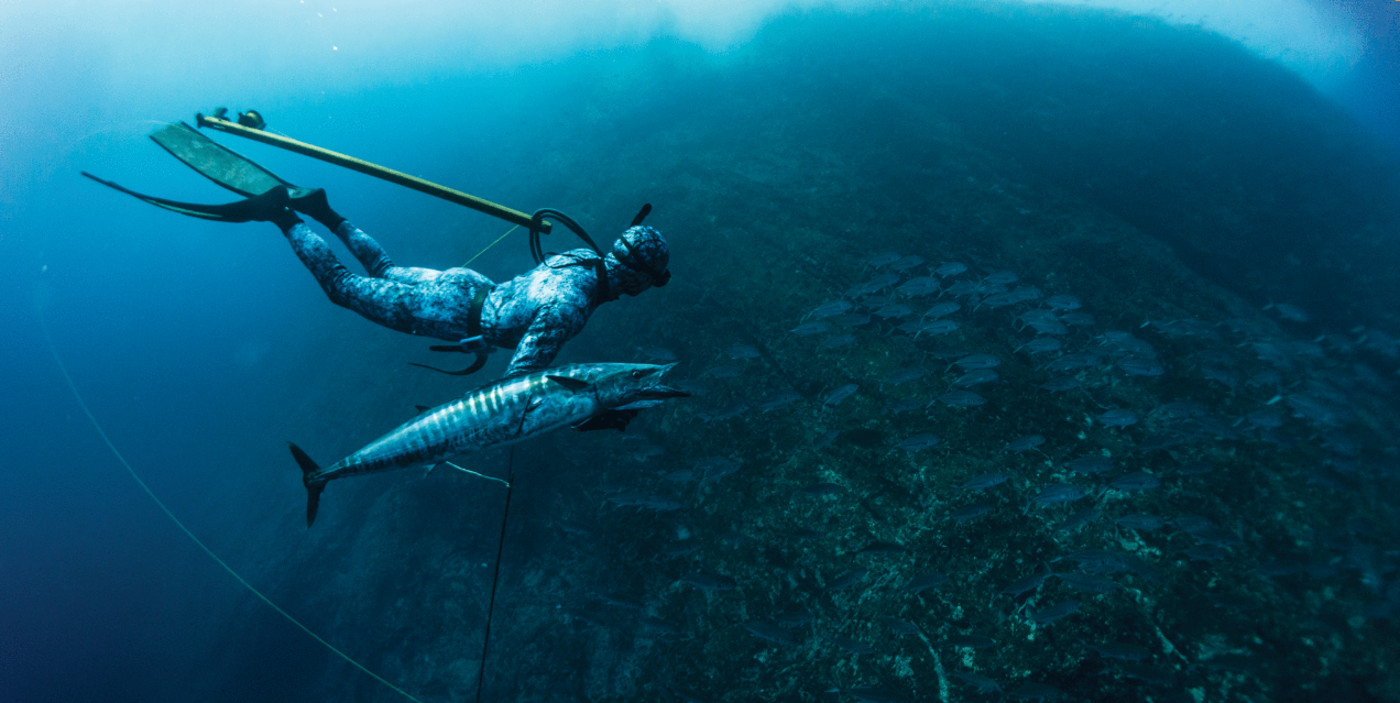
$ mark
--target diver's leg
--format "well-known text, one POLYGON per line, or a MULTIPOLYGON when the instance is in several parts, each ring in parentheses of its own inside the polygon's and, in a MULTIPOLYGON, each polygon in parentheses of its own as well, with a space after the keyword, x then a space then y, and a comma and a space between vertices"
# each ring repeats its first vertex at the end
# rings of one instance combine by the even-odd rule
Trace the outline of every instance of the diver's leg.
POLYGON ((370 276, 407 284, 418 284, 433 280, 440 272, 430 269, 395 267, 382 247, 368 235, 352 225, 341 215, 330 207, 325 191, 320 188, 310 189, 298 189, 290 194, 290 204, 297 211, 310 216, 341 238, 370 276))
POLYGON ((333 303, 351 310, 372 321, 396 330, 416 334, 424 331, 418 311, 420 298, 416 286, 368 276, 353 274, 338 261, 328 244, 304 223, 299 220, 282 228, 284 233, 297 256, 311 272, 333 303))
POLYGON ((442 272, 433 269, 395 266, 381 245, 367 234, 347 221, 342 221, 334 231, 365 269, 370 276, 407 284, 418 284, 435 280, 442 272))

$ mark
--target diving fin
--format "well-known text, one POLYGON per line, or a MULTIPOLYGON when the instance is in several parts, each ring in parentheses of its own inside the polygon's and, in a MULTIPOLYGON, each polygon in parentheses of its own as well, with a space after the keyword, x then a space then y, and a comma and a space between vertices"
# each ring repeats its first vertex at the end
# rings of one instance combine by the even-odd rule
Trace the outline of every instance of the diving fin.
POLYGON ((156 206, 181 214, 202 219, 236 223, 254 221, 279 222, 286 218, 294 217, 290 210, 291 203, 286 187, 275 188, 232 203, 208 205, 182 202, 149 195, 137 192, 84 171, 83 175, 97 182, 156 206))
POLYGON ((294 185, 282 179, 256 163, 209 138, 184 122, 166 124, 149 135, 152 140, 187 166, 221 186, 245 197, 261 194, 281 185, 294 189, 294 185))

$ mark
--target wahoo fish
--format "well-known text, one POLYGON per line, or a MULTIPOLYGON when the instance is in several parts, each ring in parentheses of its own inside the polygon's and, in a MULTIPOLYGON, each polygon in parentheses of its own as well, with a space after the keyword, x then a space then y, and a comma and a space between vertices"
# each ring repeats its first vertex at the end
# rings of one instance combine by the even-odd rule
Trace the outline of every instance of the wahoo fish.
POLYGON ((567 365, 523 376, 504 379, 472 391, 456 400, 428 410, 329 467, 321 468, 298 445, 288 444, 303 473, 303 482, 308 492, 307 523, 309 528, 316 516, 320 495, 326 483, 335 478, 423 465, 434 466, 452 455, 513 444, 569 425, 581 429, 623 428, 639 409, 659 404, 662 399, 690 395, 661 383, 662 376, 676 364, 595 363, 567 365))

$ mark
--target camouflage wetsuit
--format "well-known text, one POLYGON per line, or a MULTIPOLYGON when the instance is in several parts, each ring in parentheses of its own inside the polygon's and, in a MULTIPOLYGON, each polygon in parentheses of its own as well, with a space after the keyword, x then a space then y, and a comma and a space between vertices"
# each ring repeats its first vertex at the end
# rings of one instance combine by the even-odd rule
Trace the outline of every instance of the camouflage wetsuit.
MULTIPOLYGON (((282 228, 294 250, 335 304, 349 309, 377 323, 404 332, 455 341, 468 337, 472 302, 482 286, 489 290, 482 304, 479 332, 486 344, 516 349, 505 375, 525 374, 547 367, 566 341, 581 331, 594 308, 625 293, 635 295, 653 284, 651 274, 620 263, 617 246, 603 259, 609 286, 601 288, 597 269, 598 253, 583 248, 555 255, 528 272, 500 284, 471 269, 457 267, 441 270, 395 266, 377 241, 348 222, 341 222, 334 230, 366 270, 367 276, 350 273, 336 258, 329 245, 303 222, 297 221, 282 228)), ((664 272, 669 253, 655 229, 638 225, 627 230, 622 237, 647 245, 660 242, 647 251, 664 272)))

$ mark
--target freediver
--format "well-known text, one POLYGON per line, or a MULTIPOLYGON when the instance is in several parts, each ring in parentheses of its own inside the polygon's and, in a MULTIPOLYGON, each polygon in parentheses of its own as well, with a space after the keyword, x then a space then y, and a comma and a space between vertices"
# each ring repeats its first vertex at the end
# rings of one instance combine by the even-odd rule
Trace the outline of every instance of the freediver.
POLYGON ((548 367, 566 342, 581 331, 593 311, 601 304, 665 285, 670 280, 668 244, 657 229, 636 223, 622 233, 605 256, 583 247, 550 256, 535 268, 499 284, 471 268, 455 267, 444 270, 395 266, 380 244, 329 206, 324 190, 276 187, 242 202, 245 219, 271 222, 280 228, 300 260, 309 269, 331 301, 389 329, 463 343, 464 351, 479 351, 481 345, 515 349, 504 376, 524 375, 548 367), (343 242, 369 275, 352 274, 336 257, 328 243, 296 214, 305 214, 330 230, 343 242))
MULTIPOLYGON (((499 285, 475 270, 459 267, 442 270, 395 266, 381 245, 330 207, 324 190, 297 187, 182 122, 168 124, 149 135, 153 141, 197 172, 245 199, 221 205, 191 204, 143 194, 83 171, 84 176, 151 204, 192 217, 227 222, 268 221, 277 225, 333 303, 391 329, 455 342, 434 350, 474 352, 477 363, 453 375, 464 375, 480 368, 492 348, 515 349, 504 376, 524 375, 548 367, 565 343, 581 331, 594 309, 625 294, 634 296, 649 288, 663 286, 669 281, 669 246, 657 229, 640 224, 651 208, 645 206, 606 254, 562 213, 546 209, 536 213, 535 220, 548 213, 572 227, 590 246, 544 257, 533 242, 538 266, 499 285), (337 258, 325 240, 314 232, 296 213, 307 215, 340 238, 369 275, 352 274, 337 258)), ((251 111, 239 115, 238 124, 259 130, 266 126, 260 114, 251 111)), ((221 108, 214 113, 220 119, 225 111, 221 108)))

